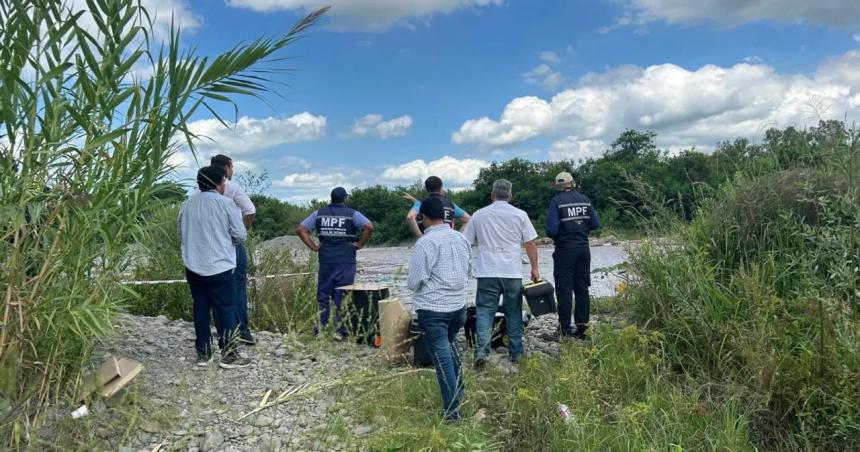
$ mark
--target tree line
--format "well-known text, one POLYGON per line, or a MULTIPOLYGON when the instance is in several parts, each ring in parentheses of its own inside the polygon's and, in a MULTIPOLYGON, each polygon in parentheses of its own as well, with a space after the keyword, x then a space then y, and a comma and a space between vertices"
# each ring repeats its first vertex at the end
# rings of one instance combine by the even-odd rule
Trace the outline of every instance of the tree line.
MULTIPOLYGON (((488 204, 493 181, 502 178, 512 181, 514 194, 513 204, 526 211, 540 233, 547 206, 554 194, 553 179, 558 172, 567 171, 573 175, 579 190, 590 197, 599 215, 604 232, 625 236, 638 235, 644 222, 655 220, 658 210, 688 221, 694 217, 697 208, 712 191, 741 172, 763 173, 799 165, 813 165, 821 156, 814 151, 821 144, 845 131, 844 123, 837 121, 821 121, 818 126, 806 129, 788 128, 767 130, 761 143, 755 143, 743 138, 717 143, 713 152, 703 152, 693 148, 674 153, 658 148, 656 132, 625 130, 600 156, 577 161, 571 160, 534 162, 519 158, 493 163, 482 170, 469 188, 447 194, 453 201, 471 213, 488 204)), ((419 198, 426 195, 422 180, 407 186, 377 185, 352 189, 349 204, 369 217, 376 226, 371 244, 394 244, 411 239, 411 234, 403 218, 411 205, 400 196, 405 191, 419 198)), ((238 183, 245 185, 258 209, 254 232, 264 240, 293 233, 295 226, 312 211, 324 205, 324 199, 305 205, 293 204, 262 193, 266 186, 267 174, 240 175, 238 183)), ((177 189, 163 190, 167 198, 177 198, 177 189)), ((446 174, 438 174, 444 181, 446 174)))

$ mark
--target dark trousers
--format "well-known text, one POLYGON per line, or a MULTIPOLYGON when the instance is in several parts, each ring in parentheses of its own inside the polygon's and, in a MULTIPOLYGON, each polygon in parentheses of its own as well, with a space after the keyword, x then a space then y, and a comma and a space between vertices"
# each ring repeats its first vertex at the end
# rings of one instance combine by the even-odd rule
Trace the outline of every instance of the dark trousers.
POLYGON ((590 305, 589 293, 590 279, 590 249, 586 247, 556 249, 553 254, 554 266, 553 270, 558 308, 558 314, 561 330, 565 333, 571 333, 571 311, 573 298, 575 295, 575 305, 573 309, 573 319, 578 328, 584 331, 589 321, 590 305))
POLYGON ((234 273, 235 277, 236 295, 236 311, 239 330, 241 334, 250 334, 248 318, 247 287, 247 269, 248 265, 247 258, 247 254, 243 243, 236 244, 236 259, 237 265, 234 273))
POLYGON ((209 276, 202 276, 186 269, 186 277, 193 301, 193 318, 196 337, 195 346, 198 353, 211 354, 210 311, 213 315, 218 336, 218 344, 223 355, 230 353, 235 346, 234 339, 237 329, 235 306, 235 277, 232 270, 209 276))
POLYGON ((475 360, 486 358, 489 354, 495 316, 499 308, 499 298, 502 297, 502 305, 501 310, 505 317, 506 331, 509 339, 508 348, 512 360, 518 360, 525 353, 522 341, 523 331, 522 306, 522 278, 477 278, 476 309, 476 337, 475 360))
POLYGON ((356 267, 356 263, 348 264, 331 264, 319 263, 317 298, 319 307, 320 323, 321 328, 329 324, 331 304, 335 306, 334 322, 339 332, 346 332, 341 323, 341 307, 344 291, 334 289, 337 287, 353 284, 355 279, 356 267))
POLYGON ((425 342, 433 361, 442 399, 443 415, 445 419, 452 420, 460 419, 459 407, 464 388, 461 367, 462 360, 457 342, 458 333, 465 323, 465 307, 452 312, 437 312, 426 310, 417 310, 418 324, 424 336, 425 342))

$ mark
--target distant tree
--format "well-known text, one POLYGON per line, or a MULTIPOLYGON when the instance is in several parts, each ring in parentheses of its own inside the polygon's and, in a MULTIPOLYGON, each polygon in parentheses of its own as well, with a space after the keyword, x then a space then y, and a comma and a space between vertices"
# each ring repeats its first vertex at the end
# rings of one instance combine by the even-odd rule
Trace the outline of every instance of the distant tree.
POLYGON ((237 182, 249 195, 256 194, 262 194, 271 186, 270 177, 268 169, 264 169, 260 172, 251 171, 241 173, 235 177, 237 182))

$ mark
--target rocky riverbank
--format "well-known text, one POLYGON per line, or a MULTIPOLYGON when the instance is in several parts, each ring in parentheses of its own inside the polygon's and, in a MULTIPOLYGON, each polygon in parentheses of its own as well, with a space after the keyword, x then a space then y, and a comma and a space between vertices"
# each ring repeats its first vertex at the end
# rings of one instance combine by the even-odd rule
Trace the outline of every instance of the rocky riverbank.
MULTIPOLYGON (((410 370, 408 366, 391 366, 383 361, 380 350, 357 344, 260 332, 256 333, 258 344, 254 347, 243 347, 242 352, 254 360, 250 368, 223 371, 215 362, 204 368, 194 365, 193 328, 191 323, 158 317, 122 316, 112 338, 94 355, 94 366, 110 355, 126 357, 139 361, 146 367, 143 373, 116 400, 90 402, 90 416, 75 421, 68 418, 73 406, 59 410, 57 420, 68 426, 89 428, 97 447, 125 452, 164 450, 207 451, 360 450, 361 437, 374 431, 377 426, 360 423, 342 403, 350 385, 368 371, 397 373, 410 370), (271 390, 270 401, 289 388, 302 388, 309 395, 291 398, 284 403, 263 410, 259 413, 240 419, 245 414, 259 406, 266 393, 271 390), (112 406, 118 404, 133 404, 137 410, 132 420, 118 418, 112 406), (330 382, 332 387, 315 391, 315 386, 330 382)), ((555 327, 556 316, 548 315, 531 321, 526 330, 525 342, 529 352, 538 355, 552 355, 558 351, 559 344, 544 339, 555 327)), ((518 371, 505 358, 506 350, 499 348, 491 360, 490 372, 508 373, 518 371)), ((45 432, 50 436, 50 423, 45 432)))

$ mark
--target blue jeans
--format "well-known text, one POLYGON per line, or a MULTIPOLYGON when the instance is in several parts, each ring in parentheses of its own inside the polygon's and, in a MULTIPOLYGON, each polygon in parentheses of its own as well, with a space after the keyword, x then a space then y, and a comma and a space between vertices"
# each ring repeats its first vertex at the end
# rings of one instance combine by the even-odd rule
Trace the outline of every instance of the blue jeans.
POLYGON ((446 313, 423 310, 417 310, 418 324, 423 334, 428 351, 432 357, 441 394, 444 417, 447 420, 453 420, 460 419, 459 407, 463 392, 463 381, 461 369, 461 358, 457 341, 458 332, 465 325, 465 307, 455 311, 446 313))
POLYGON ((317 297, 318 301, 320 321, 319 320, 320 327, 325 327, 329 322, 331 304, 335 305, 334 321, 335 325, 342 334, 345 333, 345 329, 342 325, 341 320, 341 307, 344 291, 338 290, 334 288, 353 284, 355 279, 356 267, 356 263, 348 264, 331 264, 319 263, 317 297))
POLYGON ((504 315, 509 342, 508 347, 511 359, 515 361, 521 358, 525 352, 522 341, 523 330, 522 313, 522 280, 518 278, 477 278, 476 311, 476 333, 475 360, 486 359, 489 354, 495 315, 499 310, 499 297, 501 296, 503 300, 501 311, 504 315))
POLYGON ((239 330, 241 334, 250 334, 248 318, 247 289, 247 255, 244 244, 240 243, 235 246, 236 250, 236 259, 237 265, 235 269, 236 301, 236 311, 239 330))
POLYGON ((198 353, 211 355, 210 311, 213 315, 218 336, 218 343, 223 355, 230 353, 235 346, 234 339, 237 329, 235 306, 235 277, 232 270, 209 276, 202 276, 186 269, 186 277, 190 290, 193 302, 193 318, 196 337, 195 346, 198 353))

